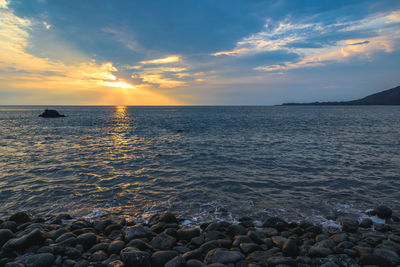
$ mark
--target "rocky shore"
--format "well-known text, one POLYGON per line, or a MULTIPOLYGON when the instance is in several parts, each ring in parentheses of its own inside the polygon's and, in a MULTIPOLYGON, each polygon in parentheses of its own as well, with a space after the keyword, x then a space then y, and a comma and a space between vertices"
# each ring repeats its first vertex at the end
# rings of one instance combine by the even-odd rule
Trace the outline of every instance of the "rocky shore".
POLYGON ((400 223, 398 217, 392 215, 392 211, 383 205, 373 210, 370 214, 385 220, 386 224, 375 224, 368 218, 360 222, 347 218, 340 218, 341 229, 324 229, 320 226, 305 222, 294 223, 275 217, 266 218, 261 226, 255 226, 252 219, 247 217, 240 218, 238 225, 225 222, 209 222, 196 227, 183 225, 181 220, 169 212, 154 215, 145 224, 122 220, 118 221, 106 217, 90 221, 73 218, 66 213, 50 218, 33 217, 23 212, 17 213, 6 219, 0 219, 0 266, 13 267, 32 267, 63 266, 67 267, 102 266, 165 266, 169 267, 232 266, 240 267, 273 266, 364 266, 368 265, 383 266, 398 266, 400 262, 400 223))

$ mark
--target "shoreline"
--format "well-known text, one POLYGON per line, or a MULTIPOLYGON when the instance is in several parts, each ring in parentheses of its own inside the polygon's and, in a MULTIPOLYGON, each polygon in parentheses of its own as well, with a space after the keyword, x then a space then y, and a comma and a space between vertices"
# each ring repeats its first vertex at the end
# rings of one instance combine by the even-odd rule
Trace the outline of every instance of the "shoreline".
POLYGON ((67 214, 62 214, 46 218, 32 217, 24 212, 16 213, 8 218, 0 219, 0 266, 14 267, 21 266, 33 267, 60 266, 187 266, 191 267, 200 266, 303 266, 362 266, 366 265, 393 266, 400 264, 400 220, 392 214, 392 210, 384 206, 378 206, 370 214, 377 216, 387 223, 378 224, 367 218, 360 222, 354 219, 344 217, 340 218, 341 229, 327 228, 304 221, 296 222, 287 222, 277 217, 270 217, 263 220, 262 225, 255 225, 252 218, 242 217, 236 225, 224 221, 203 223, 199 226, 191 226, 183 219, 178 219, 173 213, 167 212, 155 214, 145 222, 140 222, 121 220, 107 216, 90 220, 74 218, 67 214))

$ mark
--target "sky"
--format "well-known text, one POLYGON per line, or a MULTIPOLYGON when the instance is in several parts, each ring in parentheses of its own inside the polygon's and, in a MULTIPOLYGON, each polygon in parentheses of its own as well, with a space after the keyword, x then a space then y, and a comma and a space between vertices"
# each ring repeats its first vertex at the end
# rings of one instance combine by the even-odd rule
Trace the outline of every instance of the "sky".
POLYGON ((297 1, 279 0, 273 1, 251 0, 156 0, 152 1, 120 0, 0 0, 0 105, 259 105, 273 105, 288 102, 331 101, 351 100, 400 85, 400 1, 342 0, 331 1, 317 0, 297 1))

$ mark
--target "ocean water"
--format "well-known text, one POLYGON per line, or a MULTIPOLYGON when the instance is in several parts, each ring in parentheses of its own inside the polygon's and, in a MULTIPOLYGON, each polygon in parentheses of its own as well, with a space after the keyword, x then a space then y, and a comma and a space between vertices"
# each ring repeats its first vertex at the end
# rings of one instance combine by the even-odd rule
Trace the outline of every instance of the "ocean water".
POLYGON ((383 203, 400 216, 400 106, 297 106, 251 107, 108 107, 65 106, 52 107, 68 117, 51 119, 37 117, 47 107, 35 106, 0 106, 0 215, 5 216, 16 211, 26 210, 35 214, 48 215, 67 212, 75 216, 93 217, 108 214, 131 218, 144 218, 157 211, 171 210, 194 224, 213 219, 235 220, 244 215, 260 219, 269 215, 276 215, 292 220, 303 219, 325 223, 336 223, 323 218, 328 215, 347 215, 362 218, 366 210, 383 203))

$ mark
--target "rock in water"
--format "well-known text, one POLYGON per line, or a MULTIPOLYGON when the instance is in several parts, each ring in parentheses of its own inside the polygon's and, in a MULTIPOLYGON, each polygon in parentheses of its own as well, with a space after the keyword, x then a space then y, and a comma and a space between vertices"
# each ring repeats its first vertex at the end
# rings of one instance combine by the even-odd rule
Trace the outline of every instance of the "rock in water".
POLYGON ((150 261, 151 257, 149 253, 138 250, 132 247, 126 247, 121 251, 120 256, 122 261, 129 266, 136 267, 149 267, 150 265, 150 261))
POLYGON ((66 117, 64 116, 66 115, 59 114, 58 111, 54 110, 45 109, 45 110, 41 115, 40 113, 39 117, 50 118, 66 117))
POLYGON ((382 205, 377 207, 374 210, 375 214, 380 218, 384 219, 389 218, 392 214, 392 210, 389 208, 385 206, 382 205))

